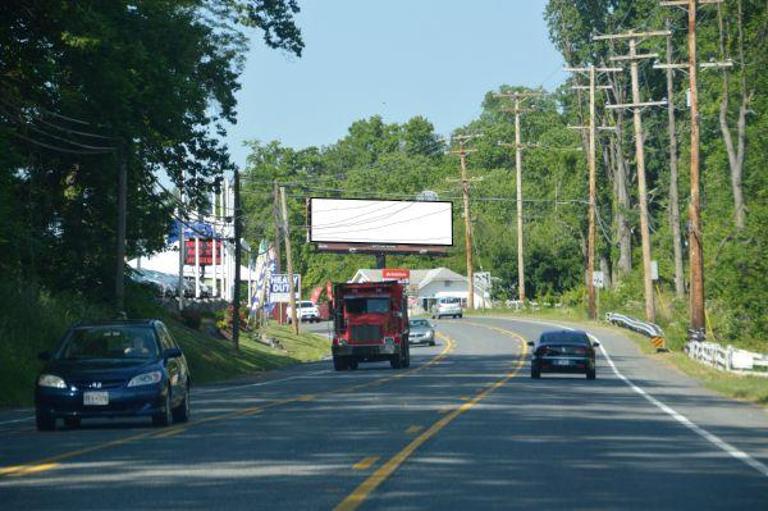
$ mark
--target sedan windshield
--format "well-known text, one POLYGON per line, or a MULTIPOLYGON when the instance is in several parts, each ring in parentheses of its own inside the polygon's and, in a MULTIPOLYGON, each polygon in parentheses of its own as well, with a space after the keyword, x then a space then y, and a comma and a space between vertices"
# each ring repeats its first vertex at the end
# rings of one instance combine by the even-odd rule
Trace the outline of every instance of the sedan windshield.
POLYGON ((411 320, 410 322, 410 326, 413 327, 430 327, 430 325, 428 321, 423 319, 417 319, 415 320, 411 320))
POLYGON ((73 329, 67 337, 58 353, 57 358, 67 360, 98 359, 149 359, 158 357, 158 349, 153 328, 146 326, 130 326, 111 326, 86 327, 73 329))

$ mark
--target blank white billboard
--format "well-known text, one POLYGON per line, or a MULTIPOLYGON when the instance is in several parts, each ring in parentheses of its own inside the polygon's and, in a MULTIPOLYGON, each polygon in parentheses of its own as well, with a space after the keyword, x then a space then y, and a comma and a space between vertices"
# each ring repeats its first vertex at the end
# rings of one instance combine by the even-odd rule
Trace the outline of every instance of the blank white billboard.
POLYGON ((371 244, 453 246, 452 209, 452 202, 349 199, 310 198, 310 242, 358 243, 371 244))

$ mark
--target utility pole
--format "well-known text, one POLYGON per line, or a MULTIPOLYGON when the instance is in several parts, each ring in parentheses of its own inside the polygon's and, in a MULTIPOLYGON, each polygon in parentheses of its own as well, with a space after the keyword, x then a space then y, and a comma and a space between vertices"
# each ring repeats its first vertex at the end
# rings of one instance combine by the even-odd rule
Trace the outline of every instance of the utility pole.
POLYGON ((467 154, 475 151, 465 149, 465 142, 480 135, 460 135, 453 138, 459 141, 460 146, 458 151, 453 151, 452 154, 458 154, 460 158, 461 179, 465 222, 465 247, 468 285, 467 307, 470 311, 474 310, 474 283, 472 230, 469 199, 470 191, 470 181, 467 176, 466 159, 467 154))
POLYGON ((633 109, 638 187, 638 201, 640 209, 640 221, 644 277, 645 313, 646 321, 655 322, 655 311, 653 283, 651 261, 651 249, 645 166, 644 141, 641 112, 644 107, 667 105, 666 101, 641 102, 639 80, 639 61, 645 59, 658 58, 658 54, 649 53, 643 54, 637 54, 638 39, 656 36, 669 36, 669 31, 649 31, 640 33, 632 32, 623 34, 605 35, 592 37, 594 41, 604 40, 629 39, 629 55, 611 57, 610 61, 630 61, 630 67, 632 90, 632 104, 621 104, 607 105, 608 109, 629 108, 633 109))
MULTIPOLYGON (((276 273, 281 273, 281 240, 280 199, 280 195, 277 180, 273 180, 273 215, 275 235, 274 243, 276 260, 276 273)), ((278 310, 278 320, 282 325, 284 314, 283 303, 281 302, 277 304, 278 310)))
MULTIPOLYGON (((703 339, 705 330, 705 302, 703 268, 703 248, 701 218, 700 179, 700 118, 698 106, 698 81, 697 74, 699 66, 697 60, 697 41, 696 32, 697 10, 699 4, 718 4, 723 0, 675 0, 659 2, 661 6, 687 7, 688 13, 688 53, 689 57, 687 67, 689 75, 691 128, 690 143, 690 181, 689 230, 690 297, 690 330, 696 335, 703 339)), ((717 63, 706 67, 727 67, 721 63, 717 63)))
POLYGON ((689 211, 690 226, 689 231, 690 277, 691 281, 690 312, 691 330, 704 333, 705 329, 705 304, 703 270, 703 246, 702 237, 700 193, 700 120, 698 105, 696 21, 697 13, 697 0, 688 0, 688 19, 689 23, 688 38, 689 62, 689 77, 691 122, 690 149, 690 181, 691 195, 689 211))
MULTIPOLYGON (((589 152, 588 156, 589 180, 588 242, 586 283, 588 292, 588 308, 589 318, 593 320, 597 319, 597 306, 594 282, 595 255, 596 249, 596 204, 597 182, 596 159, 596 141, 597 137, 595 97, 597 88, 610 90, 610 86, 596 86, 596 72, 619 72, 621 68, 596 68, 593 64, 585 68, 565 68, 570 72, 587 72, 589 77, 589 86, 585 88, 589 89, 589 125, 572 127, 572 128, 588 130, 588 142, 589 152)), ((583 86, 573 86, 577 89, 583 89, 583 86)))
POLYGON ((275 234, 274 243, 276 259, 276 269, 278 273, 281 271, 281 244, 280 235, 281 231, 280 210, 280 194, 277 180, 273 180, 273 215, 275 234))
POLYGON ((118 172, 118 208, 116 266, 115 295, 116 308, 118 313, 123 313, 125 306, 125 297, 124 280, 126 245, 127 200, 127 162, 128 152, 125 146, 123 150, 118 152, 119 165, 118 172))
POLYGON ((216 229, 218 221, 217 222, 216 203, 216 193, 214 189, 211 195, 211 219, 213 227, 211 246, 211 250, 212 258, 211 267, 213 287, 213 297, 218 296, 218 286, 216 265, 217 257, 217 248, 216 229))
MULTIPOLYGON (((674 94, 674 86, 673 69, 669 67, 666 70, 668 109, 668 126, 670 161, 670 185, 669 189, 670 199, 670 221, 673 238, 673 244, 675 275, 675 287, 676 295, 680 298, 684 297, 685 289, 683 273, 684 272, 682 254, 678 186, 677 148, 674 94)), ((667 37, 666 45, 667 61, 667 66, 672 66, 672 46, 671 23, 667 18, 666 29, 671 32, 667 37)))
POLYGON ((185 177, 184 172, 182 169, 181 180, 179 187, 179 201, 177 210, 178 212, 177 219, 179 231, 178 235, 179 241, 178 281, 178 307, 180 313, 184 310, 184 281, 185 249, 185 238, 184 234, 185 226, 183 221, 185 212, 182 207, 184 200, 184 195, 185 177))
POLYGON ((287 269, 289 285, 289 303, 291 310, 291 321, 293 326, 294 334, 298 335, 299 331, 295 297, 295 289, 293 277, 293 267, 289 224, 285 193, 285 188, 280 186, 280 192, 282 211, 283 229, 284 233, 286 257, 287 269))
POLYGON ((232 304, 233 310, 232 316, 233 320, 232 328, 233 342, 236 351, 239 351, 240 315, 240 275, 242 250, 241 241, 241 211, 240 184, 239 169, 234 169, 234 220, 234 230, 235 258, 234 279, 232 304))
POLYGON ((517 235, 518 291, 520 301, 524 303, 526 299, 525 282, 524 249, 523 216, 522 166, 522 151, 525 147, 522 142, 521 121, 521 114, 531 110, 524 110, 520 107, 527 98, 542 96, 541 92, 514 92, 507 94, 497 94, 496 97, 508 97, 514 100, 514 110, 510 110, 515 114, 515 141, 516 185, 517 235))

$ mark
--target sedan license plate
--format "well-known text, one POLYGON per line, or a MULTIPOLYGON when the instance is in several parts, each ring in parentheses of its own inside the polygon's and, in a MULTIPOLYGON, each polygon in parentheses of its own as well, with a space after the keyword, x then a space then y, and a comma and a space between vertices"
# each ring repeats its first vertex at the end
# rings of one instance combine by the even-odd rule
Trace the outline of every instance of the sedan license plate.
POLYGON ((566 359, 562 359, 558 360, 555 360, 555 365, 562 366, 567 366, 571 364, 571 361, 566 359))
POLYGON ((83 396, 83 404, 86 406, 105 406, 109 404, 109 392, 85 392, 83 396))

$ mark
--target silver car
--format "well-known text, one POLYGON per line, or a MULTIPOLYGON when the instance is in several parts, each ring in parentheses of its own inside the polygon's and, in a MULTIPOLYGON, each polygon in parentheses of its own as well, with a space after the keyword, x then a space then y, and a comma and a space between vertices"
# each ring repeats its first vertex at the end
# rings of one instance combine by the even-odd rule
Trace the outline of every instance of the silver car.
POLYGON ((435 346, 435 333, 433 325, 427 319, 413 319, 409 321, 409 344, 427 344, 431 346, 435 346))
POLYGON ((432 314, 433 319, 440 319, 444 317, 450 316, 454 318, 463 318, 463 312, 461 299, 457 297, 440 297, 437 301, 432 314))

